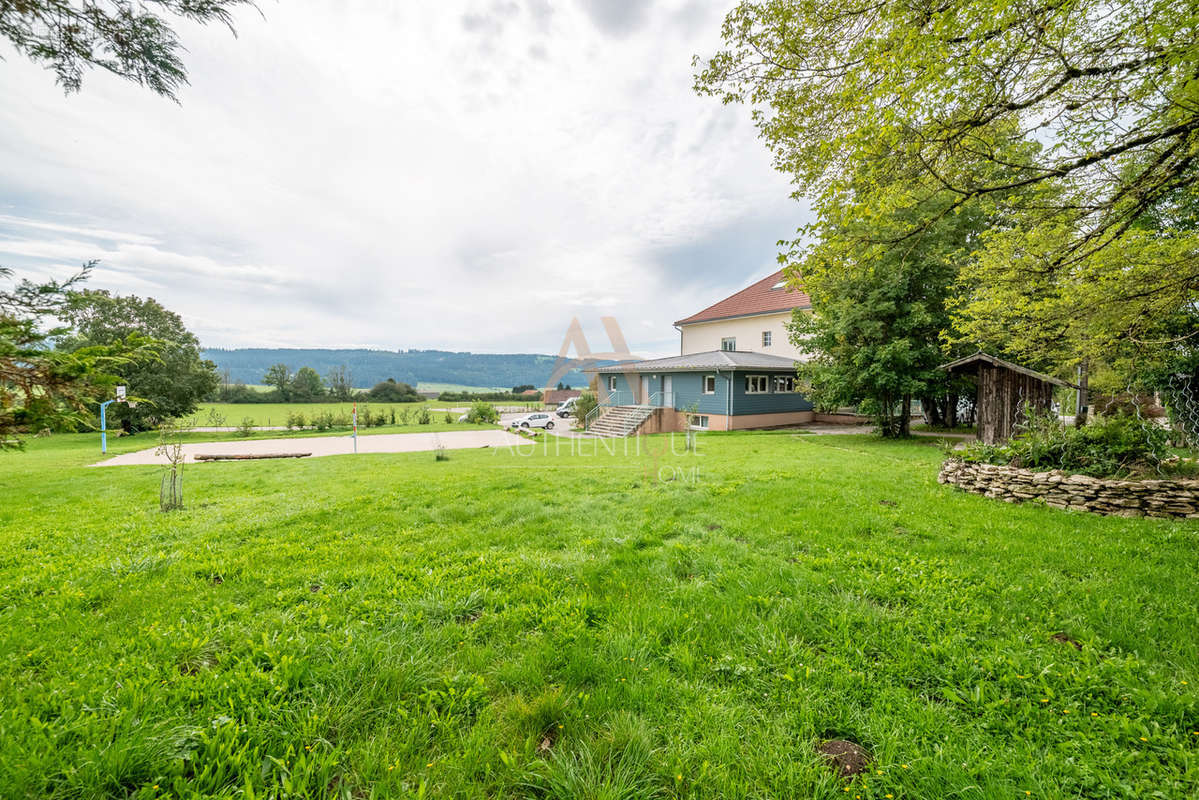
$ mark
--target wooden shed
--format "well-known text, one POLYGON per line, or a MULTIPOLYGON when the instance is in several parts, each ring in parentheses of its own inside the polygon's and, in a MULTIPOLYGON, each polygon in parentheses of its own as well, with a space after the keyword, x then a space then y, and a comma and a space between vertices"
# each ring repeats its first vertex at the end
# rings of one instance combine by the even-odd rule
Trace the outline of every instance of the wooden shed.
POLYGON ((981 352, 944 364, 940 368, 954 374, 974 376, 977 386, 976 413, 978 436, 981 441, 988 444, 996 444, 1010 439, 1019 417, 1031 409, 1045 411, 1051 409, 1054 386, 1076 387, 1072 384, 1052 376, 1032 370, 981 352))

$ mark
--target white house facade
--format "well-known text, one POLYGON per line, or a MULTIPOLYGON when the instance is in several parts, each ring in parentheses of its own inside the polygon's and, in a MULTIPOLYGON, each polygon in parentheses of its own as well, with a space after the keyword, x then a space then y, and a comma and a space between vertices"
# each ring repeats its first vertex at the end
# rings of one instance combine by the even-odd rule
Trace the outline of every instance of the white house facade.
POLYGON ((767 354, 797 361, 806 360, 805 353, 790 342, 786 324, 791 321, 794 309, 811 308, 807 294, 787 289, 781 270, 697 313, 676 322, 675 326, 680 332, 680 356, 721 350, 767 354))

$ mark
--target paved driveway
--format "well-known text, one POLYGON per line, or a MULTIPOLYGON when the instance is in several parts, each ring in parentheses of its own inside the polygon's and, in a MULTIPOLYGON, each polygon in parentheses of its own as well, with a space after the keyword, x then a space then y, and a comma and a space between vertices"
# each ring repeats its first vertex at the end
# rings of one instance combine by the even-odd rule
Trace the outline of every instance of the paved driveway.
MULTIPOLYGON (((388 453, 430 451, 436 449, 439 444, 447 449, 459 449, 515 446, 527 443, 525 439, 502 430, 474 430, 433 433, 382 434, 358 436, 358 453, 388 453)), ((327 436, 320 437, 193 443, 183 444, 186 463, 194 463, 196 454, 213 454, 234 455, 285 453, 310 453, 313 457, 352 454, 354 450, 352 436, 327 436)), ((120 455, 100 462, 92 466, 146 465, 167 463, 165 457, 156 455, 155 448, 120 455)))

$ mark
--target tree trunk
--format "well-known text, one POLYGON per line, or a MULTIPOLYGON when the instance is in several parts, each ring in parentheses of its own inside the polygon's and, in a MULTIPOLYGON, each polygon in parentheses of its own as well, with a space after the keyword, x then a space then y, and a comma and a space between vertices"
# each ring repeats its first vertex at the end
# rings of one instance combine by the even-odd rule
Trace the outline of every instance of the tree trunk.
POLYGON ((911 406, 912 398, 910 393, 904 393, 900 411, 899 428, 898 434, 901 439, 910 436, 910 424, 911 406))
POLYGON ((1078 369, 1078 377, 1079 389, 1077 395, 1077 405, 1075 419, 1075 427, 1082 427, 1087 421, 1089 399, 1088 384, 1088 359, 1083 359, 1078 369))
POLYGON ((957 414, 958 410, 958 395, 952 392, 947 395, 946 402, 946 425, 950 428, 957 428, 958 420, 957 414))
POLYGON ((933 427, 940 427, 942 423, 940 409, 936 397, 925 395, 920 398, 921 404, 925 421, 929 425, 933 427))
POLYGON ((878 413, 879 432, 883 437, 890 438, 895 435, 893 402, 889 394, 878 399, 879 405, 878 413))

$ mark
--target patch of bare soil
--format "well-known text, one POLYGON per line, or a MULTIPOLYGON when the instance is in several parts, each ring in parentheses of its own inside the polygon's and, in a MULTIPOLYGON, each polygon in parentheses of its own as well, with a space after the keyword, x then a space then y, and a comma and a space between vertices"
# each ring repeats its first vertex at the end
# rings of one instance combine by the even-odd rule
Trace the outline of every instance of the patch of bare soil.
POLYGON ((556 743, 558 738, 559 730, 556 725, 550 725, 543 733, 540 741, 538 745, 538 751, 539 755, 548 755, 556 743))
POLYGON ((841 777, 847 778, 866 771, 870 761, 869 755, 860 745, 847 740, 839 739, 824 742, 818 749, 819 753, 827 758, 841 777))
POLYGON ((1051 639, 1057 643, 1071 645, 1077 650, 1082 650, 1082 644, 1065 633, 1063 632, 1059 632, 1052 635, 1051 639))

